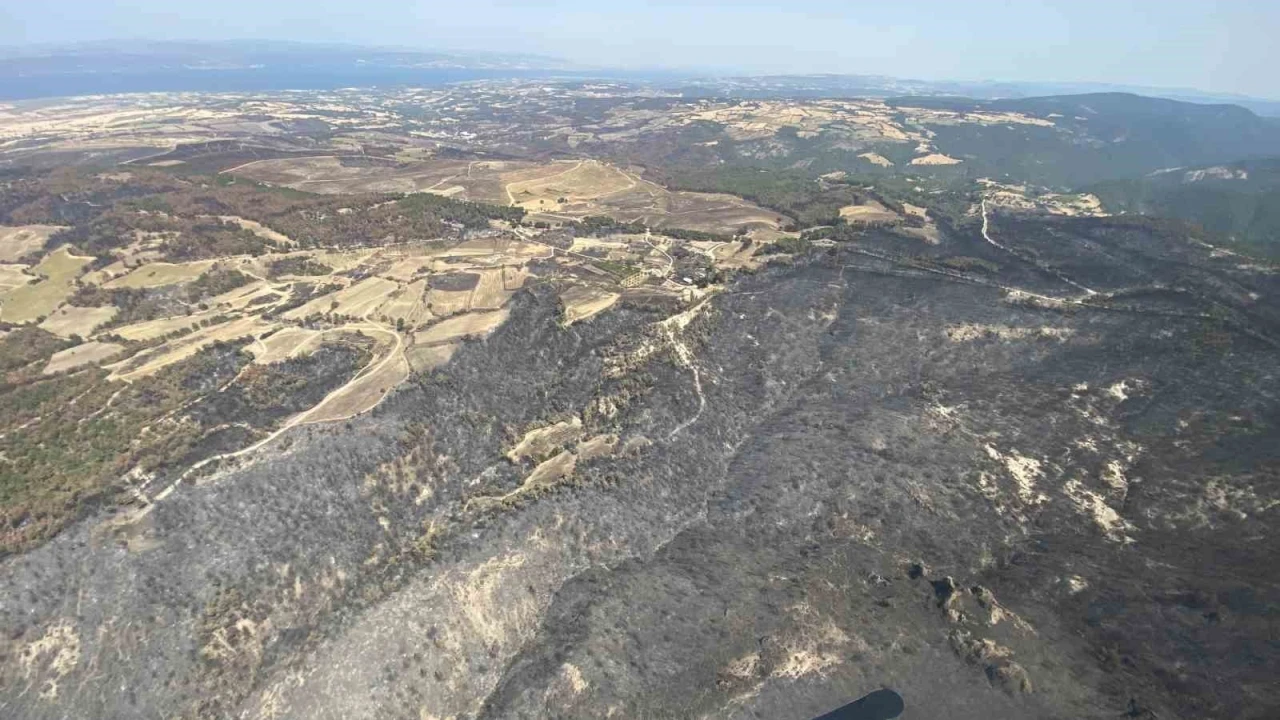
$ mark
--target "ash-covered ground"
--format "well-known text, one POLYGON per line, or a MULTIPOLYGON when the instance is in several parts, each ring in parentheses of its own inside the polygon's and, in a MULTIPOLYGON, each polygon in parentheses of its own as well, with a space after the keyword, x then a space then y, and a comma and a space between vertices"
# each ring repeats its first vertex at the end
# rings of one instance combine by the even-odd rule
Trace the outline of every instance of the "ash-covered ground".
POLYGON ((251 456, 189 479, 148 513, 102 511, 1 566, 0 714, 6 717, 485 718, 811 718, 883 686, 902 693, 906 718, 1266 718, 1280 713, 1280 572, 1272 561, 1280 549, 1280 418, 1275 275, 1244 260, 1119 220, 990 220, 998 245, 959 231, 928 252, 894 235, 874 235, 776 262, 679 315, 633 303, 565 328, 554 293, 535 287, 515 297, 511 320, 486 340, 465 344, 444 368, 414 378, 369 414, 334 424, 297 427, 251 456), (555 426, 573 431, 531 455, 512 452, 529 431, 555 426))

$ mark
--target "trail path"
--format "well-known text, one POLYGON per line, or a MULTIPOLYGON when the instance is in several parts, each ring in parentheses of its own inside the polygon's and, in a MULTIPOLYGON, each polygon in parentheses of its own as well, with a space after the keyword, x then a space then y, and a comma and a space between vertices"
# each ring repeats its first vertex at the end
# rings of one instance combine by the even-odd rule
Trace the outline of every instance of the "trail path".
MULTIPOLYGON (((1021 258, 1009 248, 993 239, 990 234, 989 217, 986 198, 984 197, 981 204, 982 216, 982 236, 988 243, 1006 253, 1021 258)), ((1050 268, 1041 268, 1047 270, 1062 281, 1080 290, 1089 296, 1098 295, 1097 291, 1087 287, 1073 280, 1060 271, 1050 268)))

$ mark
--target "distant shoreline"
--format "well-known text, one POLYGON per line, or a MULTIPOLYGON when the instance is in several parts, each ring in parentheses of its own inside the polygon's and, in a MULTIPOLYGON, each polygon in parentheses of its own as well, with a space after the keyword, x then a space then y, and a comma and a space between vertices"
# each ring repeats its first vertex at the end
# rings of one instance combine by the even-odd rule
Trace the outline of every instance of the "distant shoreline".
POLYGON ((0 77, 0 100, 11 101, 95 95, 159 92, 258 92, 300 90, 333 90, 352 87, 411 86, 436 87, 453 83, 479 80, 569 77, 575 74, 550 70, 479 69, 453 68, 431 69, 405 68, 353 68, 346 66, 270 69, 188 70, 159 71, 140 73, 123 72, 46 74, 23 77, 0 77))

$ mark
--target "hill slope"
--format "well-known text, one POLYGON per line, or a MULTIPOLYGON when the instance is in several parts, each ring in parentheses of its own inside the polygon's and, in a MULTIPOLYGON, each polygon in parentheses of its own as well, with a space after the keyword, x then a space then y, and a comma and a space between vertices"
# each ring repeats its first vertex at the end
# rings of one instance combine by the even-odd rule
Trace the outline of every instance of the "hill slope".
POLYGON ((1263 158, 1221 165, 1179 168, 1148 175, 1141 178, 1100 183, 1090 188, 1110 210, 1182 219, 1200 225, 1206 230, 1253 251, 1272 257, 1280 256, 1280 158, 1263 158))
POLYGON ((973 164, 997 176, 1006 176, 1051 185, 1073 185, 1145 174, 1165 168, 1214 164, 1261 156, 1280 155, 1280 121, 1262 117, 1235 105, 1205 105, 1119 93, 1090 94, 986 101, 951 98, 895 98, 887 102, 898 107, 930 108, 963 113, 982 111, 1015 112, 1052 121, 1055 127, 958 125, 937 128, 936 144, 942 153, 973 159, 973 164))

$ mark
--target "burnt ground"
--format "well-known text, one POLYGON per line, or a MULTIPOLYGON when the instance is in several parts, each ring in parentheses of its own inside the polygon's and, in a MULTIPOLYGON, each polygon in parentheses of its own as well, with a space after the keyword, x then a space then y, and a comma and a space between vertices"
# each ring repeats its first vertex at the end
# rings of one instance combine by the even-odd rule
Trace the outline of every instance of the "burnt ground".
POLYGON ((337 424, 296 428, 259 452, 181 486, 143 519, 97 515, 1 566, 0 713, 7 717, 642 717, 811 718, 886 685, 904 696, 907 718, 1273 718, 1280 709, 1280 572, 1275 566, 1280 480, 1277 327, 1267 307, 1280 289, 1274 275, 1142 228, 1084 223, 993 223, 1014 256, 960 231, 926 258, 908 241, 882 235, 772 265, 708 301, 685 327, 656 325, 665 315, 630 305, 563 329, 554 295, 536 288, 516 296, 511 320, 487 340, 467 343, 441 371, 415 378, 368 415, 337 424), (530 470, 503 457, 525 431, 578 416, 589 434, 616 434, 616 453, 580 462, 573 476, 510 496, 530 470), (1000 270, 963 272, 937 262, 948 256, 990 259, 1000 270), (1099 291, 1082 300, 1065 278, 1099 291), (1014 285, 1045 297, 1009 295, 1014 285), (1123 257, 1124 272, 1099 266, 1123 257))

